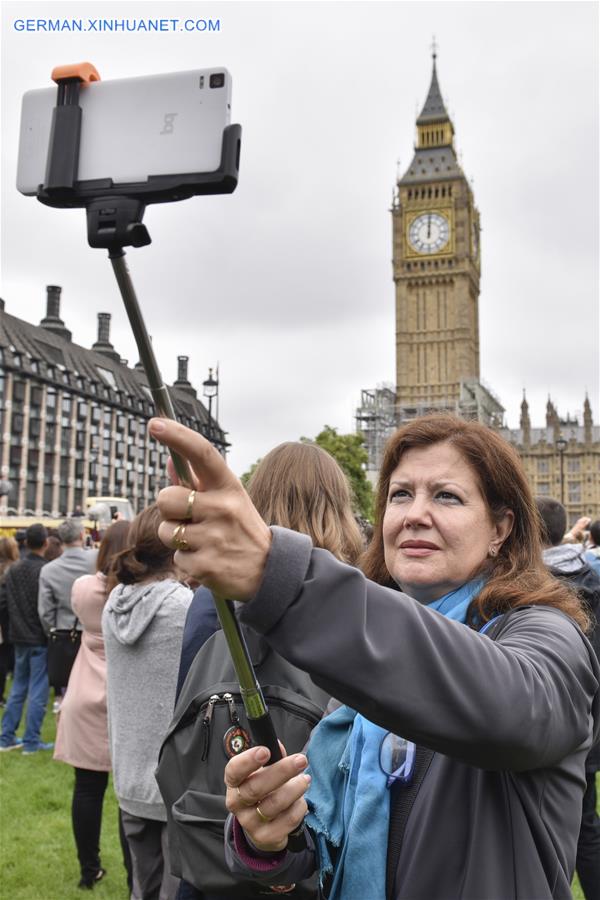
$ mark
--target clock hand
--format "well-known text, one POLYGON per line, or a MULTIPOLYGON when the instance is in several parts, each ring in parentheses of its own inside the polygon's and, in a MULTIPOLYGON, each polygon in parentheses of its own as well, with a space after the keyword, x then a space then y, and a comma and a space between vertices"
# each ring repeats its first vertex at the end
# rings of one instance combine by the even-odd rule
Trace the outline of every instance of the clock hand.
POLYGON ((427 226, 427 237, 430 238, 431 224, 431 215, 428 215, 427 226))

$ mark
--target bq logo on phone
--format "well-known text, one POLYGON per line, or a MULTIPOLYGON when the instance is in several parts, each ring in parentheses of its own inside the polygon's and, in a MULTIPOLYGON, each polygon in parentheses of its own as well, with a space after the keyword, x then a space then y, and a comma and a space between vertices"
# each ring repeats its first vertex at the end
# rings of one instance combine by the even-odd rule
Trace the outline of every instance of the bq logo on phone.
POLYGON ((159 132, 161 135, 168 134, 172 134, 174 130, 174 121, 178 113, 165 113, 164 116, 164 121, 163 130, 159 132))

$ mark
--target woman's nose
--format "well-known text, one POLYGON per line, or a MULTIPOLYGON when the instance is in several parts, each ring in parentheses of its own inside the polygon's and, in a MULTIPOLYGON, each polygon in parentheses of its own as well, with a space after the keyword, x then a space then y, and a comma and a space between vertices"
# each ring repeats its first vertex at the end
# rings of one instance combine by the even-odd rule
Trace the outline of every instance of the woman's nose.
POLYGON ((406 527, 412 527, 423 524, 426 525, 430 524, 430 507, 428 499, 421 495, 416 495, 411 501, 406 510, 404 523, 406 527))

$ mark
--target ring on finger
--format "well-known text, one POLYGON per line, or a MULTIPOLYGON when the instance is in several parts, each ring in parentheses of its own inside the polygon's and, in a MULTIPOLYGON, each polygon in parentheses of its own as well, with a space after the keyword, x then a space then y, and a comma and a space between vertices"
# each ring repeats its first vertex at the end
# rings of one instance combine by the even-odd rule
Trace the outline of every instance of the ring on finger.
POLYGON ((272 819, 266 816, 261 810, 259 805, 256 805, 255 809, 258 816, 260 820, 264 823, 269 823, 273 820, 272 819))
POLYGON ((176 528, 172 536, 172 544, 174 549, 181 551, 185 551, 189 549, 189 545, 185 537, 185 533, 186 525, 183 523, 179 523, 176 528))
POLYGON ((239 785, 236 789, 238 798, 242 804, 246 807, 250 807, 254 806, 254 803, 248 803, 243 797, 240 790, 239 785))
POLYGON ((181 520, 188 521, 192 520, 193 512, 193 506, 196 494, 196 490, 191 490, 188 496, 187 501, 187 505, 185 513, 181 520))

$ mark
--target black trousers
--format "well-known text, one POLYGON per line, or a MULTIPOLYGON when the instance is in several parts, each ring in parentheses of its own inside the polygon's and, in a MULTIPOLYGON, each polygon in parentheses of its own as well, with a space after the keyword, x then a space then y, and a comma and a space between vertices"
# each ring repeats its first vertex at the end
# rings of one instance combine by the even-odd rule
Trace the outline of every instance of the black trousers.
POLYGON ((581 885, 586 900, 600 900, 600 818, 596 812, 596 773, 587 771, 586 776, 587 785, 583 800, 582 819, 577 849, 576 869, 581 885))
POLYGON ((81 879, 87 883, 92 883, 100 868, 100 840, 103 800, 108 781, 108 772, 75 768, 75 779, 72 803, 72 825, 81 872, 81 879))

